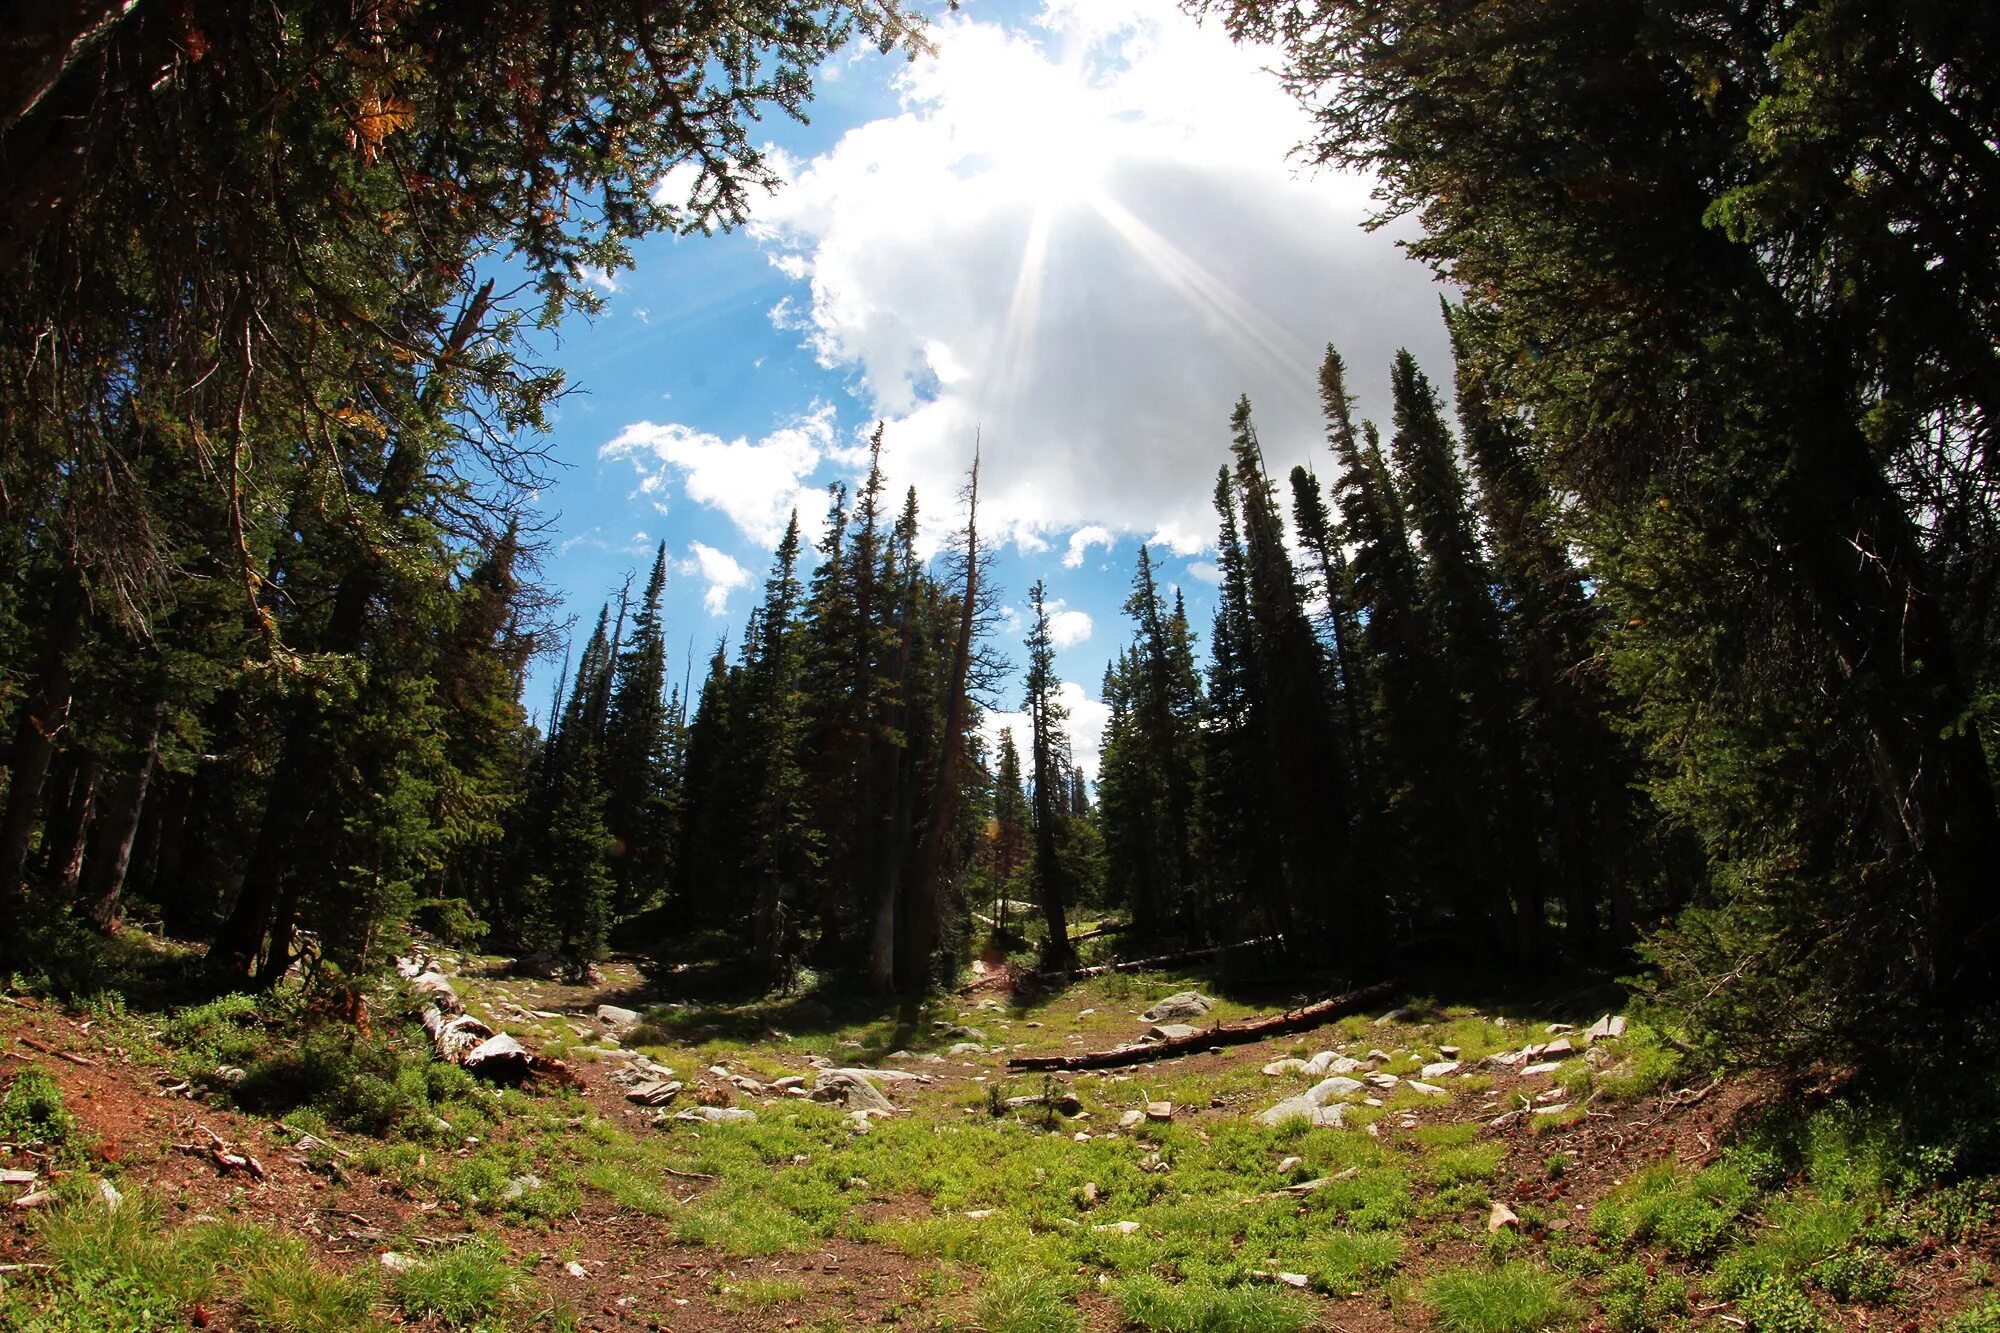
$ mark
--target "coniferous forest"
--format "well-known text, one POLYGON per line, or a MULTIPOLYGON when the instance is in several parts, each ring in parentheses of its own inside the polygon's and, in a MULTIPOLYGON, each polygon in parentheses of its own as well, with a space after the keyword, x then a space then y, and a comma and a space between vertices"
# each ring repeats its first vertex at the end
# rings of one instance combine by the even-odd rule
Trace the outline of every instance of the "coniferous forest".
MULTIPOLYGON (((539 357, 544 334, 602 304, 585 272, 619 270, 643 237, 736 228, 770 179, 758 120, 805 113, 821 63, 853 42, 921 59, 933 25, 895 0, 258 5, 11 5, 0 47, 0 894, 0 981, 37 1003, 117 990, 135 938, 174 958, 174 994, 300 1024, 323 992, 359 1006, 419 950, 514 959, 517 973, 587 987, 615 957, 658 980, 693 967, 746 1003, 864 1005, 900 1017, 895 1046, 996 969, 1050 987, 1117 959, 1227 959, 1240 947, 1314 997, 1390 982, 1446 1012, 1449 986, 1615 988, 1674 1063, 1832 1088, 1859 1071, 1977 1083, 2000 1017, 2000 212, 2000 8, 1928 0, 1187 0, 1189 15, 1280 53, 1273 75, 1312 115, 1304 162, 1373 173, 1375 217, 1440 278, 1451 365, 1394 355, 1387 402, 1360 401, 1341 347, 1313 365, 1323 417, 1311 467, 1270 468, 1250 399, 1213 405, 1213 616, 1198 616, 1138 535, 1120 648, 1096 691, 1110 711, 1094 779, 1079 765, 1045 584, 1003 589, 980 515, 980 470, 1007 442, 966 440, 962 489, 926 496, 892 482, 878 425, 858 474, 788 521, 746 618, 686 663, 664 609, 669 544, 571 625, 542 579, 552 414, 574 386, 539 357), (559 663, 552 698, 525 698, 534 662, 559 663)), ((1758 1279, 1717 1289, 1750 1329, 1799 1330, 1758 1279)), ((1847 1299, 1812 1266, 1778 1274, 1826 1317, 1847 1299)), ((1297 1327, 1154 1318, 1129 1284, 1122 1315, 1136 1327, 1297 1327)), ((1526 1333, 1563 1322, 1460 1322, 1429 1286, 1438 1328, 1526 1333)), ((1154 1274, 1237 1291, 1236 1277, 1158 1257, 1154 1274)), ((1681 1264, 1717 1251, 1631 1225, 1681 1264)))

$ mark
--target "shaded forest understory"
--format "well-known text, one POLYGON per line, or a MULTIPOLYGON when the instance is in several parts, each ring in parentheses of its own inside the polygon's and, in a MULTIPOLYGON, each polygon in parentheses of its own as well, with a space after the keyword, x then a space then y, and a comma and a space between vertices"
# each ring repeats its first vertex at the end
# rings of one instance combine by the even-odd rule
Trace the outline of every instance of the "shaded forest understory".
POLYGON ((774 172, 751 136, 760 115, 803 115, 822 62, 856 40, 920 60, 936 33, 894 0, 280 5, 0 5, 0 988, 0 1183, 10 1200, 0 1320, 25 1329, 746 1326, 790 1321, 1003 1329, 1645 1329, 2000 1328, 1990 1299, 2000 942, 2000 502, 1996 502, 2000 8, 1918 0, 1187 1, 1190 13, 1268 49, 1313 126, 1305 161, 1373 172, 1380 212, 1445 284, 1451 372, 1395 354, 1388 403, 1356 403, 1338 349, 1317 366, 1326 448, 1317 467, 1270 475, 1248 399, 1215 406, 1217 612, 1199 626, 1140 545, 1095 782, 1077 770, 1041 582, 1014 673, 981 517, 977 442, 959 497, 894 493, 877 427, 865 469, 788 527, 749 623, 684 685, 669 678, 661 555, 566 648, 537 575, 551 413, 568 386, 531 352, 645 236, 737 226, 774 172), (1406 1003, 1258 1045, 1207 1051, 1198 1024, 1286 1010, 1375 982, 1406 1003), (1137 1037, 1165 1031, 1158 1056, 1048 1082, 1003 1064, 1137 1037), (501 1090, 457 1062, 481 1022, 534 1043, 536 1079, 501 1090), (470 1019, 393 968, 421 947, 454 962, 470 1019), (536 653, 565 663, 540 727, 520 696, 536 653), (1177 987, 1204 989, 1190 1032, 1136 1014, 1177 987), (1017 703, 1027 723, 987 746, 983 719, 1017 703))

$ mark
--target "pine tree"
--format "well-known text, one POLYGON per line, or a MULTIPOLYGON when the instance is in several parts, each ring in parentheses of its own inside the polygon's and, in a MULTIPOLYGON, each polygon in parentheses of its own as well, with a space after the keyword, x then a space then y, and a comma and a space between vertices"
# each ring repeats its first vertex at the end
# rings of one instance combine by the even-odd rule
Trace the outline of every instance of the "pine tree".
POLYGON ((635 614, 630 641, 617 657, 606 716, 603 765, 607 821, 614 851, 615 911, 624 917, 651 905, 663 891, 669 878, 674 792, 669 784, 670 768, 665 632, 659 616, 666 579, 666 548, 662 541, 635 614))
POLYGON ((1068 713, 1059 696, 1061 682, 1055 671, 1054 648, 1043 583, 1039 579, 1029 592, 1033 618, 1027 641, 1028 663, 1024 686, 1024 707, 1031 725, 1033 842, 1030 873, 1047 932, 1043 963, 1051 967, 1066 966, 1074 955, 1066 926, 1066 903, 1073 891, 1061 853, 1068 802, 1069 743, 1064 727, 1068 713))

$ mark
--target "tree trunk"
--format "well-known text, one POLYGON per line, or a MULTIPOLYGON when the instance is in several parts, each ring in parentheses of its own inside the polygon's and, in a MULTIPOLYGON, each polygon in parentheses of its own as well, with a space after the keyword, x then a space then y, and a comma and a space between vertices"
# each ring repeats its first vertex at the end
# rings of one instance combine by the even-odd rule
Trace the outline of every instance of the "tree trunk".
POLYGON ((156 698, 142 715, 134 740, 134 763, 113 782, 97 819, 81 899, 90 920, 102 932, 115 927, 143 804, 157 756, 158 739, 165 712, 165 698, 156 698))
POLYGON ((45 819, 40 874, 66 900, 74 896, 82 866, 92 814, 96 802, 101 766, 97 753, 84 747, 71 747, 52 760, 48 809, 45 819))
POLYGON ((58 573, 47 627, 45 652, 32 689, 22 706, 12 753, 13 763, 4 811, 0 813, 0 920, 20 921, 25 905, 25 866, 35 824, 41 812, 41 795, 58 736, 67 724, 71 707, 71 658, 82 643, 88 601, 80 570, 71 564, 58 573))

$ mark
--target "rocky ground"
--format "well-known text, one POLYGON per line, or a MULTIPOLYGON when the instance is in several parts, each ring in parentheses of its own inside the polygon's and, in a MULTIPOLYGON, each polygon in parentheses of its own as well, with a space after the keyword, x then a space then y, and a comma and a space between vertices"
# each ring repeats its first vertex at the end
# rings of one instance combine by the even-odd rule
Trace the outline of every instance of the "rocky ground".
MULTIPOLYGON (((509 975, 497 960, 440 956, 468 1010, 575 1072, 576 1086, 500 1092, 453 1087, 405 1106, 384 1134, 344 1132, 320 1102, 259 1103, 259 1070, 214 1063, 184 1020, 10 998, 0 1011, 0 1087, 36 1068, 53 1080, 75 1125, 71 1152, 0 1143, 2 1327, 82 1329, 117 1325, 64 1320, 80 1246, 49 1219, 126 1211, 163 1236, 248 1225, 302 1246, 298 1262, 348 1296, 282 1303, 216 1278, 158 1311, 164 1327, 721 1329, 820 1328, 1466 1330, 1709 1328, 1976 1330, 1995 1236, 1983 1194, 1949 1217, 1908 1186, 1878 1138, 1755 1150, 1773 1090, 1757 1078, 1716 1079, 1686 1065, 1651 1032, 1582 1000, 1473 1010, 1419 1000, 1268 1042, 1060 1077, 1009 1071, 1012 1056, 1096 1050, 1271 1010, 1200 977, 1101 977, 1038 1000, 1012 994, 999 971, 948 1006, 888 1016, 809 999, 702 1007, 618 962, 588 987, 509 975), (483 1301, 424 1298, 468 1254, 501 1276, 483 1301), (1855 1180, 1828 1163, 1882 1158, 1855 1180), (1841 1278, 1848 1259, 1888 1282, 1841 1278)), ((377 1027, 398 1000, 376 998, 377 1027)))

